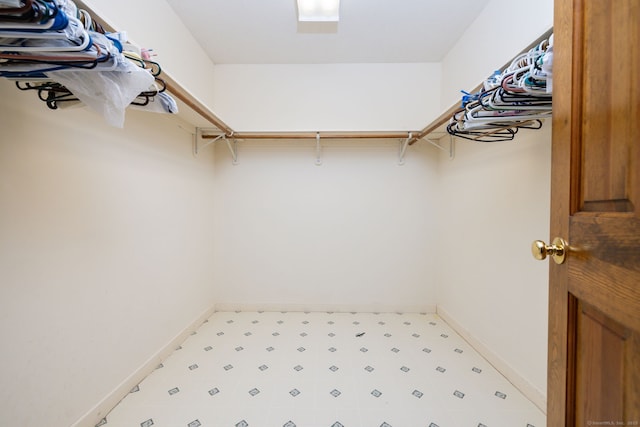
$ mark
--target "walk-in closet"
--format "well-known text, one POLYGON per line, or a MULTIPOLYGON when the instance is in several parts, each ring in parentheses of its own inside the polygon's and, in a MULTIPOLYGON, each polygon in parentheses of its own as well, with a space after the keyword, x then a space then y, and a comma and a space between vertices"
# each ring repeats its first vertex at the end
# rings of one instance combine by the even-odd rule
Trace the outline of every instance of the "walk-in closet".
MULTIPOLYGON (((552 108, 559 89, 552 63, 567 42, 566 31, 554 26, 554 1, 529 2, 520 0, 339 1, 337 12, 307 10, 303 0, 256 1, 98 0, 0 0, 0 426, 30 427, 543 427, 561 413, 548 400, 549 326, 549 264, 532 258, 531 241, 550 238, 552 203, 552 108)), ((559 258, 570 246, 538 244, 540 258, 559 258)), ((555 4, 566 14, 569 0, 555 4)), ((635 328, 633 314, 624 327, 635 328)), ((637 0, 623 6, 638 9, 637 0)))

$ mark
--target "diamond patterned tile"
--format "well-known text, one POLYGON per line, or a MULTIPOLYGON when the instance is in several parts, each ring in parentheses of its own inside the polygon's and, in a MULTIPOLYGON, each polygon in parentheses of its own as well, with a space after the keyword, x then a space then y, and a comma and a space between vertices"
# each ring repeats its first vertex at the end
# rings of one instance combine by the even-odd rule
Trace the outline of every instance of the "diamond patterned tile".
POLYGON ((546 425, 545 416, 443 321, 437 315, 400 313, 217 312, 150 375, 130 392, 97 426, 170 426, 302 427, 393 427, 421 425, 433 427, 470 426, 508 427, 516 425, 540 427, 546 425))

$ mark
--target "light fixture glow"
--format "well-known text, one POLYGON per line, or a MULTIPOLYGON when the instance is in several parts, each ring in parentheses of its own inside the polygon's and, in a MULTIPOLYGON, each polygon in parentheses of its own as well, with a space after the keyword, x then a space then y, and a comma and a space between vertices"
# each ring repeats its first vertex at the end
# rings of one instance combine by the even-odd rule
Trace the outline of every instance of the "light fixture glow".
POLYGON ((340 0, 297 0, 298 8, 298 20, 302 22, 335 22, 339 21, 339 6, 340 0))

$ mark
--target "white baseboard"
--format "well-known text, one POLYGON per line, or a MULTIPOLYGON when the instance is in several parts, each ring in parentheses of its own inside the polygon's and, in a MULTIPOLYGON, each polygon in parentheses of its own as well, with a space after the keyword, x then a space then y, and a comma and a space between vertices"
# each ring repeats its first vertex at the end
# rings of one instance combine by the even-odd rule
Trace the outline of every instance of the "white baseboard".
POLYGON ((70 427, 94 427, 138 384, 146 377, 153 372, 156 367, 160 364, 181 344, 189 337, 191 333, 199 328, 205 320, 209 318, 215 311, 215 305, 206 310, 193 321, 164 346, 160 349, 141 366, 96 405, 70 427))
POLYGON ((438 306, 436 312, 446 323, 460 335, 482 356, 510 382, 518 389, 544 413, 546 414, 546 409, 547 405, 546 394, 542 392, 522 376, 498 355, 479 340, 475 338, 442 307, 438 306))
POLYGON ((365 304, 361 305, 353 304, 284 304, 262 303, 222 303, 215 306, 215 311, 259 311, 276 312, 280 311, 299 312, 350 312, 369 313, 373 312, 388 313, 400 312, 409 313, 436 313, 436 305, 425 304, 423 305, 403 305, 365 304))

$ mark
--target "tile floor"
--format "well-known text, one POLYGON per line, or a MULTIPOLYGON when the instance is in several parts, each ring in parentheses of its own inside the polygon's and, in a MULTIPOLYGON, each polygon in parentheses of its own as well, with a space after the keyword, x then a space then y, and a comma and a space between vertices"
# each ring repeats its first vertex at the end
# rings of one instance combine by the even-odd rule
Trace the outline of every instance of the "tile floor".
POLYGON ((544 414, 528 400, 444 322, 436 314, 277 312, 216 312, 161 365, 132 391, 98 426, 117 427, 384 427, 543 427, 547 424, 544 414))

